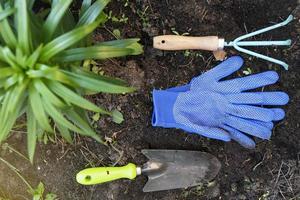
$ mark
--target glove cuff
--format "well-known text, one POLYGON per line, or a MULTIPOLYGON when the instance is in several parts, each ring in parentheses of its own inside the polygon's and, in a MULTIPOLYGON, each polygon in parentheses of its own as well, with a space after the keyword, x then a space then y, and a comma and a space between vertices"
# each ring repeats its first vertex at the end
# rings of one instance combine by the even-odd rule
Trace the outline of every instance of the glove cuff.
POLYGON ((162 90, 153 90, 153 107, 152 122, 152 126, 160 126, 168 128, 175 127, 176 123, 175 120, 173 116, 173 108, 178 95, 178 93, 174 92, 170 92, 162 90))
POLYGON ((178 86, 170 88, 169 88, 165 91, 172 92, 185 92, 190 90, 190 84, 185 84, 187 85, 178 86))

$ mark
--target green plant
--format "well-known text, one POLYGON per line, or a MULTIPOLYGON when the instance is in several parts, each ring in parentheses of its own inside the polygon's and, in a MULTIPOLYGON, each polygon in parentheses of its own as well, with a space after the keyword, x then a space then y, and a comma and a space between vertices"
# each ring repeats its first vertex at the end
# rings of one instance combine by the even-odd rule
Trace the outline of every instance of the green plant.
POLYGON ((147 11, 149 7, 148 5, 143 11, 139 9, 138 8, 137 13, 139 17, 142 22, 142 24, 143 28, 147 28, 151 27, 151 25, 149 21, 149 18, 147 14, 147 11))
POLYGON ((112 21, 113 22, 122 23, 126 24, 128 22, 128 18, 124 13, 119 17, 116 16, 112 14, 112 11, 109 11, 107 18, 107 19, 112 21))
POLYGON ((252 72, 251 68, 247 68, 247 69, 243 71, 244 76, 245 75, 249 75, 253 73, 252 72))
POLYGON ((33 200, 58 200, 57 195, 53 193, 46 193, 45 195, 45 187, 43 183, 41 181, 36 188, 29 192, 32 194, 33 198, 33 200))
POLYGON ((70 10, 71 0, 51 0, 51 7, 47 12, 33 12, 33 6, 36 0, 3 0, 0 4, 0 106, 0 143, 7 138, 14 124, 18 118, 25 114, 27 122, 27 142, 29 158, 33 161, 37 138, 45 132, 54 133, 53 124, 58 129, 60 133, 68 142, 72 142, 72 137, 70 131, 76 132, 85 136, 89 136, 102 143, 101 139, 90 126, 86 110, 110 116, 119 124, 123 119, 122 115, 117 110, 109 111, 94 104, 81 96, 88 94, 95 94, 100 92, 111 93, 125 93, 134 91, 132 87, 127 87, 125 81, 100 75, 85 70, 82 66, 83 61, 90 59, 103 59, 131 55, 136 55, 142 53, 142 47, 137 43, 139 39, 126 39, 92 44, 91 34, 98 26, 104 23, 107 18, 103 11, 110 0, 98 0, 93 3, 89 0, 83 0, 81 8, 77 18, 80 19, 76 22, 70 10))
POLYGON ((171 28, 172 33, 176 35, 183 36, 187 36, 191 34, 189 32, 185 32, 181 34, 175 29, 177 28, 172 27, 174 28, 171 28))

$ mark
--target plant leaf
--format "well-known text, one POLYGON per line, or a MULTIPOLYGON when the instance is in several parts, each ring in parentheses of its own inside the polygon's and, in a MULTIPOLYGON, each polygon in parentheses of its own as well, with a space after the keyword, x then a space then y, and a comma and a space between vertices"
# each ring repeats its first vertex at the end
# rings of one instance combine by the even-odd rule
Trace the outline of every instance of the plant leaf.
POLYGON ((35 0, 27 0, 28 8, 30 11, 32 9, 35 2, 35 0))
POLYGON ((33 47, 36 48, 41 45, 42 41, 42 36, 41 32, 44 21, 43 19, 38 16, 34 13, 33 12, 29 12, 30 21, 29 22, 31 33, 33 39, 32 44, 33 42, 33 47))
POLYGON ((92 0, 83 0, 82 5, 80 11, 80 17, 84 14, 87 9, 91 6, 92 0))
POLYGON ((98 26, 99 22, 99 20, 97 21, 87 25, 82 26, 71 31, 53 40, 49 43, 45 45, 42 51, 40 61, 46 61, 48 60, 60 52, 73 45, 85 37, 90 33, 98 26))
POLYGON ((74 29, 75 25, 76 25, 75 20, 71 11, 68 9, 65 14, 65 15, 61 21, 60 28, 57 30, 55 35, 61 35, 65 33, 74 29))
MULTIPOLYGON (((0 21, 0 31, 1 29, 0 33, 3 39, 7 45, 11 48, 12 48, 16 47, 17 43, 17 40, 12 30, 10 25, 9 24, 7 19, 4 19, 0 21)), ((3 10, 1 3, 0 6, 0 12, 4 11, 3 10)))
POLYGON ((73 144, 73 140, 70 132, 69 129, 68 129, 65 127, 59 124, 56 124, 57 127, 61 135, 68 143, 73 144))
POLYGON ((14 54, 12 52, 8 47, 3 47, 5 48, 0 48, 0 53, 2 57, 3 55, 3 59, 5 59, 5 60, 14 70, 19 71, 20 71, 20 66, 19 68, 17 61, 16 63, 16 58, 14 54))
POLYGON ((50 89, 55 93, 66 101, 67 101, 82 108, 96 112, 97 112, 110 115, 110 112, 107 111, 102 108, 101 108, 90 102, 74 92, 72 90, 57 82, 52 81, 48 81, 46 82, 50 89))
POLYGON ((79 20, 77 27, 84 25, 89 24, 95 21, 98 17, 109 2, 111 0, 96 0, 83 14, 79 20))
POLYGON ((6 9, 0 12, 0 21, 7 18, 9 16, 13 14, 16 10, 15 8, 9 8, 7 9, 6 9))
POLYGON ((57 110, 47 99, 43 98, 42 97, 43 101, 44 108, 45 110, 48 114, 56 123, 61 125, 69 129, 79 133, 82 133, 82 130, 81 130, 66 119, 61 113, 61 111, 57 110))
POLYGON ((10 101, 11 94, 13 90, 14 89, 11 89, 7 91, 4 97, 4 98, 1 109, 0 114, 1 119, 2 123, 0 123, 0 142, 1 142, 7 137, 5 136, 9 133, 6 133, 10 130, 5 129, 6 123, 8 121, 12 121, 12 119, 7 119, 8 117, 8 112, 10 101))
POLYGON ((30 56, 26 61, 25 63, 26 63, 25 65, 32 69, 34 68, 34 66, 39 58, 43 45, 41 44, 30 56))
POLYGON ((80 86, 70 80, 68 76, 63 73, 58 67, 50 67, 46 65, 39 64, 35 65, 37 66, 38 70, 29 70, 25 73, 31 78, 47 78, 47 79, 59 81, 72 86, 73 87, 80 87, 80 86))
POLYGON ((97 141, 101 143, 103 143, 103 141, 94 131, 87 122, 83 119, 82 118, 77 112, 72 109, 68 109, 70 110, 66 110, 65 112, 68 118, 80 127, 83 131, 82 135, 89 136, 93 138, 97 141))
POLYGON ((112 46, 116 47, 125 48, 132 45, 133 44, 137 43, 141 40, 138 38, 132 38, 128 39, 122 39, 109 41, 101 42, 96 44, 98 47, 98 45, 101 46, 112 46))
POLYGON ((39 93, 36 90, 32 84, 29 88, 29 102, 34 115, 38 122, 41 127, 45 130, 49 132, 53 132, 51 125, 50 127, 48 116, 47 116, 43 107, 42 100, 39 93))
POLYGON ((110 113, 112 114, 112 119, 115 123, 119 124, 123 122, 124 120, 122 113, 117 110, 114 110, 110 113))
POLYGON ((87 59, 104 59, 123 56, 130 55, 134 52, 132 49, 126 48, 122 48, 106 46, 91 46, 93 47, 89 47, 72 49, 64 51, 54 58, 54 61, 64 62, 68 62, 81 61, 87 59))
POLYGON ((49 41, 51 39, 61 20, 64 16, 66 12, 71 4, 73 0, 59 0, 51 10, 50 14, 48 16, 43 26, 42 32, 45 39, 45 41, 49 41))
POLYGON ((25 100, 26 95, 25 93, 25 89, 27 86, 28 82, 26 81, 21 85, 15 86, 15 87, 8 90, 7 91, 5 96, 3 102, 0 113, 0 117, 1 121, 0 126, 0 142, 7 138, 7 137, 15 122, 22 112, 22 107, 25 100))
POLYGON ((46 99, 53 104, 58 107, 62 108, 66 107, 65 103, 60 100, 56 95, 51 92, 43 82, 43 81, 37 79, 33 81, 33 84, 36 90, 40 93, 42 97, 46 99))
POLYGON ((4 68, 0 68, 0 79, 3 78, 5 78, 14 74, 16 72, 10 67, 6 67, 4 68))
POLYGON ((30 77, 43 77, 51 80, 55 80, 69 85, 75 88, 77 87, 96 92, 119 93, 124 93, 136 91, 134 88, 124 86, 124 81, 108 77, 97 75, 91 75, 87 72, 76 73, 58 69, 56 68, 51 68, 43 65, 44 70, 29 70, 26 74, 30 77))
POLYGON ((96 44, 96 46, 110 46, 122 48, 128 48, 132 50, 132 53, 129 55, 138 55, 142 53, 143 53, 143 46, 137 42, 139 42, 141 40, 137 38, 133 38, 131 39, 123 39, 111 41, 103 42, 96 44))
POLYGON ((29 54, 30 51, 32 46, 31 35, 29 27, 29 18, 27 10, 27 1, 23 0, 15 0, 15 6, 17 9, 16 17, 17 17, 17 26, 18 40, 18 44, 22 49, 22 50, 28 54, 29 54))
POLYGON ((4 88, 6 89, 12 86, 18 82, 19 76, 18 74, 13 74, 13 75, 6 79, 4 84, 4 88))
POLYGON ((95 79, 94 77, 85 75, 76 74, 71 72, 61 70, 68 76, 68 77, 71 81, 78 85, 87 90, 98 92, 113 93, 126 93, 135 91, 135 89, 130 87, 126 87, 121 85, 116 84, 112 78, 110 79, 113 81, 109 81, 109 77, 100 76, 99 74, 99 79, 95 79))
POLYGON ((92 72, 86 70, 80 67, 73 67, 72 70, 74 72, 77 74, 78 74, 89 77, 100 80, 105 81, 109 83, 110 83, 122 86, 126 86, 127 84, 127 82, 123 80, 118 78, 114 78, 102 75, 96 74, 92 72))
POLYGON ((33 160, 36 146, 37 138, 37 123, 36 118, 35 118, 32 110, 30 106, 28 106, 27 111, 27 146, 29 159, 32 164, 33 162, 33 160))

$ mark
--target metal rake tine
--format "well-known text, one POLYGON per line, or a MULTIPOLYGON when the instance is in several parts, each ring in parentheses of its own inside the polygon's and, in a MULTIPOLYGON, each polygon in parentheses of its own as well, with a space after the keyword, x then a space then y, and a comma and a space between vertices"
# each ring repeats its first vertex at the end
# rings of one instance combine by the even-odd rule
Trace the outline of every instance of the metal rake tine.
POLYGON ((284 67, 285 70, 288 70, 288 64, 280 60, 267 56, 264 55, 259 53, 253 52, 255 51, 248 50, 244 48, 240 47, 237 45, 235 45, 234 48, 239 51, 256 57, 272 62, 280 65, 284 67))
MULTIPOLYGON (((291 44, 291 40, 289 39, 285 40, 279 41, 241 41, 237 42, 237 45, 240 46, 290 46, 291 44)), ((234 44, 234 42, 232 41, 230 42, 223 46, 233 46, 234 44)))
POLYGON ((243 35, 237 38, 232 42, 235 42, 233 43, 238 42, 247 38, 252 37, 259 34, 266 32, 267 32, 274 29, 279 28, 286 25, 294 19, 295 18, 291 15, 289 15, 289 17, 284 21, 268 27, 252 32, 245 35, 243 35))

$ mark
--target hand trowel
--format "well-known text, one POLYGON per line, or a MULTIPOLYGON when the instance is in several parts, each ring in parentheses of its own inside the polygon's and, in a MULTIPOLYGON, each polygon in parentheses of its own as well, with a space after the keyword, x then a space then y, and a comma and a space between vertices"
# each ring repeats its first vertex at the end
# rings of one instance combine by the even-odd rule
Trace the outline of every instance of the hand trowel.
POLYGON ((141 151, 149 160, 141 167, 131 163, 125 166, 119 167, 100 167, 84 169, 77 174, 76 179, 78 183, 85 185, 91 185, 103 183, 123 178, 133 179, 138 175, 148 175, 148 181, 142 191, 147 192, 182 188, 186 188, 198 185, 202 183, 211 181, 218 173, 221 167, 221 164, 217 158, 210 154, 204 152, 180 150, 163 150, 145 149, 141 151))

